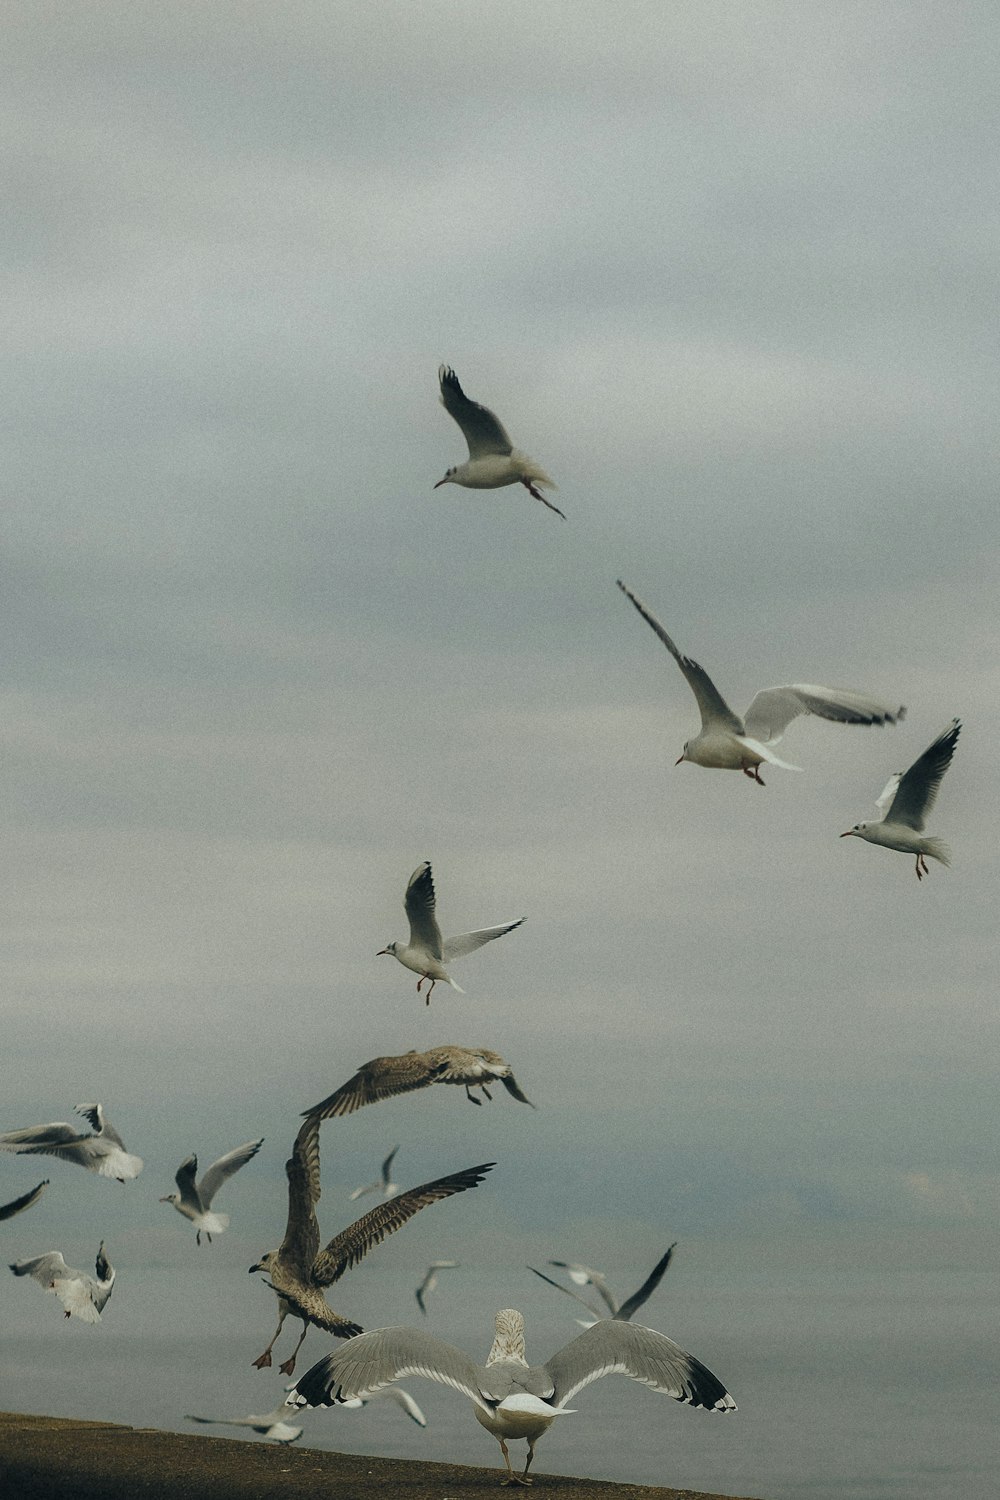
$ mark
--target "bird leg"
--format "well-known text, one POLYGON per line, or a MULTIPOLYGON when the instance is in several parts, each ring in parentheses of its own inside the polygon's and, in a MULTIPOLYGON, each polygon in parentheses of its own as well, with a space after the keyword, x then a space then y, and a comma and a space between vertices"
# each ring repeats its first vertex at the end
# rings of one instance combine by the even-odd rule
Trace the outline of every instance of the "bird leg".
MULTIPOLYGON (((518 1485, 529 1486, 534 1482, 523 1476, 518 1476, 513 1471, 507 1446, 503 1438, 498 1438, 506 1466, 507 1474, 500 1480, 501 1486, 509 1486, 518 1485)), ((525 1475, 527 1470, 526 1466, 525 1475)))
POLYGON ((290 1357, 279 1366, 279 1370, 283 1373, 289 1376, 293 1374, 296 1362, 296 1356, 308 1332, 309 1323, 303 1319, 303 1330, 298 1342, 290 1357))
POLYGON ((254 1367, 260 1369, 272 1367, 271 1350, 281 1331, 287 1313, 282 1307, 279 1311, 279 1323, 271 1340, 263 1353, 252 1363, 254 1367))
POLYGON ((743 765, 742 769, 743 773, 748 779, 754 780, 762 786, 766 785, 761 778, 760 773, 759 763, 752 766, 743 765))
POLYGON ((922 852, 918 852, 916 856, 916 872, 918 880, 922 879, 924 874, 929 873, 924 856, 922 852))
POLYGON ((481 1106, 482 1102, 480 1099, 474 1097, 472 1093, 469 1085, 465 1085, 465 1091, 470 1102, 477 1106, 481 1106))
POLYGON ((550 509, 565 519, 564 513, 550 501, 526 478, 522 478, 521 482, 532 496, 543 503, 550 509))

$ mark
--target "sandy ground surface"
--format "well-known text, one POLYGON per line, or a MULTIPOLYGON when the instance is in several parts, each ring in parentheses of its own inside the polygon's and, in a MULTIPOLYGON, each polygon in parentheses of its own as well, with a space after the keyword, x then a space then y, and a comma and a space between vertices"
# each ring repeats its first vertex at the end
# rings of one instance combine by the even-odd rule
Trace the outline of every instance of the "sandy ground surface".
POLYGON ((531 1491, 500 1488, 500 1470, 374 1458, 297 1449, 277 1445, 192 1436, 99 1423, 0 1413, 0 1494, 7 1500, 204 1500, 353 1500, 371 1500, 377 1496, 398 1496, 405 1500, 464 1500, 468 1497, 527 1494, 571 1500, 616 1496, 618 1500, 724 1500, 700 1491, 617 1484, 538 1474, 531 1491))

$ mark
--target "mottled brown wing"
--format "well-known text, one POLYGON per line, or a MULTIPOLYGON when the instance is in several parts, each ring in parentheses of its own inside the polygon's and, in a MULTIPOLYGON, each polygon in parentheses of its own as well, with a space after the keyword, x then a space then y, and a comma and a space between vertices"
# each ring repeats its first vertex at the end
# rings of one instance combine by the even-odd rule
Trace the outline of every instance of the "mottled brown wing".
POLYGON ((422 1208, 478 1185, 496 1163, 490 1162, 445 1176, 412 1189, 376 1207, 330 1241, 315 1259, 312 1272, 312 1282, 322 1287, 329 1286, 362 1260, 369 1250, 400 1228, 422 1208))
POLYGON ((307 1279, 319 1248, 319 1231, 314 1207, 320 1197, 319 1120, 311 1115, 303 1123, 294 1142, 292 1155, 286 1163, 286 1173, 288 1181, 288 1216, 280 1256, 296 1267, 303 1279, 307 1279))
POLYGON ((402 1055, 375 1058, 363 1065, 354 1076, 324 1100, 304 1113, 319 1119, 345 1116, 363 1107, 394 1095, 427 1087, 434 1081, 429 1069, 429 1054, 412 1051, 402 1055))

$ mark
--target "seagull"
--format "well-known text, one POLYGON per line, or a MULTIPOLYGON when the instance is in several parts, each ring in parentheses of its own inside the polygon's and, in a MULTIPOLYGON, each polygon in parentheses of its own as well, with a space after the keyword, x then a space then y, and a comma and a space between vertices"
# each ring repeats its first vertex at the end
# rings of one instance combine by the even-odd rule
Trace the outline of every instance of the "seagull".
POLYGON ((424 1299, 426 1295, 433 1291, 436 1287, 438 1282, 438 1271, 448 1268, 456 1268, 460 1264, 453 1260, 438 1260, 430 1264, 424 1277, 415 1292, 415 1297, 422 1313, 426 1316, 427 1312, 424 1299))
POLYGON ((467 1048, 454 1045, 444 1045, 422 1053, 413 1050, 401 1055, 375 1058, 366 1063, 344 1084, 326 1099, 304 1113, 323 1119, 348 1115, 366 1105, 399 1094, 425 1088, 435 1083, 464 1085, 469 1101, 478 1106, 483 1102, 470 1091, 478 1088, 488 1100, 493 1100, 487 1084, 499 1081, 511 1096, 522 1103, 531 1104, 516 1083, 509 1065, 499 1054, 486 1048, 467 1048))
POLYGON ((511 931, 523 923, 525 918, 449 938, 443 940, 435 915, 435 893, 430 863, 425 861, 411 875, 406 889, 405 908, 410 924, 409 943, 391 942, 375 956, 392 955, 407 968, 421 976, 417 984, 418 995, 425 980, 430 980, 424 1003, 429 1005, 431 992, 438 981, 443 981, 460 993, 464 993, 445 970, 444 964, 474 951, 486 943, 511 931))
POLYGON ((47 1291, 54 1292, 63 1306, 65 1319, 74 1316, 87 1323, 98 1323, 102 1312, 112 1293, 116 1273, 106 1256, 103 1240, 96 1256, 96 1279, 85 1272, 70 1268, 59 1251, 49 1252, 40 1256, 11 1263, 10 1270, 17 1276, 31 1275, 47 1291))
POLYGON ((304 1429, 299 1426, 293 1426, 286 1420, 289 1414, 287 1406, 282 1402, 272 1412, 262 1415, 250 1415, 244 1418, 226 1419, 210 1418, 194 1414, 187 1414, 185 1420, 208 1425, 226 1425, 248 1427, 254 1432, 278 1443, 290 1444, 298 1440, 303 1434, 304 1429))
POLYGON ((740 770, 749 778, 764 786, 760 773, 762 762, 792 771, 802 769, 781 760, 769 748, 780 741, 790 723, 800 715, 811 714, 836 722, 868 726, 894 724, 905 717, 905 706, 892 707, 854 691, 807 684, 791 684, 760 690, 742 718, 731 710, 704 669, 696 662, 681 653, 659 621, 620 579, 616 583, 674 657, 696 698, 702 721, 700 733, 684 744, 682 753, 675 764, 688 761, 710 768, 740 770))
POLYGON ((414 1188, 368 1212, 320 1249, 315 1206, 320 1197, 319 1120, 310 1115, 301 1126, 286 1165, 288 1184, 288 1217, 282 1246, 263 1255, 249 1270, 266 1272, 279 1303, 279 1323, 269 1344, 253 1364, 259 1369, 271 1366, 271 1350, 289 1312, 300 1319, 304 1328, 292 1356, 278 1367, 290 1376, 310 1323, 338 1337, 350 1339, 362 1332, 360 1326, 336 1313, 323 1297, 324 1289, 337 1281, 376 1245, 398 1229, 423 1207, 478 1185, 495 1162, 465 1169, 414 1188))
POLYGON ((234 1149, 216 1161, 205 1171, 200 1182, 196 1183, 197 1155, 191 1154, 178 1168, 175 1180, 180 1191, 160 1198, 160 1202, 170 1203, 196 1226, 196 1243, 200 1245, 202 1232, 212 1243, 212 1235, 222 1233, 229 1225, 229 1215, 210 1212, 213 1198, 229 1178, 256 1155, 263 1143, 262 1138, 234 1149))
POLYGON ((440 401, 462 430, 469 448, 469 459, 463 464, 449 468, 434 488, 449 483, 480 489, 492 489, 520 482, 530 494, 564 519, 564 514, 536 486, 557 487, 552 479, 528 456, 514 447, 507 432, 494 413, 465 395, 452 368, 442 364, 439 368, 440 401))
POLYGON ((0 1133, 0 1147, 21 1154, 49 1154, 120 1182, 133 1179, 142 1171, 143 1163, 140 1158, 127 1152, 120 1136, 105 1116, 102 1103, 75 1105, 76 1112, 88 1120, 95 1134, 81 1134, 74 1125, 60 1122, 0 1133))
POLYGON ((904 773, 894 773, 875 804, 883 816, 881 821, 859 823, 840 837, 855 836, 897 851, 915 855, 917 880, 928 874, 927 854, 948 866, 951 855, 946 844, 939 838, 923 834, 926 815, 932 810, 944 774, 951 762, 961 727, 960 719, 954 718, 949 725, 904 773))
POLYGON ((737 1409, 733 1398, 712 1372, 663 1334, 627 1322, 602 1320, 565 1346, 544 1365, 531 1367, 525 1362, 524 1319, 517 1310, 505 1309, 496 1314, 494 1341, 484 1366, 477 1366, 463 1351, 420 1330, 392 1326, 362 1335, 343 1348, 324 1357, 303 1376, 288 1397, 288 1406, 329 1406, 382 1389, 407 1374, 419 1374, 453 1387, 473 1402, 476 1419, 498 1439, 507 1469, 501 1484, 531 1484, 527 1476, 538 1440, 557 1417, 570 1411, 567 1403, 588 1383, 610 1373, 623 1373, 678 1401, 723 1413, 737 1409), (527 1438, 529 1455, 522 1476, 513 1474, 506 1439, 527 1438))
POLYGON ((399 1191, 399 1185, 391 1181, 391 1168, 393 1160, 400 1148, 397 1144, 390 1152, 382 1163, 380 1178, 370 1184, 357 1188, 349 1194, 352 1201, 373 1191, 380 1191, 387 1200, 395 1196, 399 1191))
MULTIPOLYGON (((548 1264, 565 1268, 573 1281, 578 1285, 592 1284, 603 1300, 613 1320, 629 1322, 634 1314, 649 1298, 658 1286, 672 1258, 676 1242, 668 1249, 639 1288, 620 1305, 611 1292, 603 1275, 581 1265, 550 1260, 548 1264)), ((593 1313, 596 1319, 602 1319, 607 1315, 571 1289, 564 1286, 536 1268, 528 1266, 534 1273, 549 1284, 575 1299, 593 1313)), ((577 1319, 585 1327, 593 1326, 593 1322, 577 1319)))
POLYGON ((42 1194, 49 1182, 47 1178, 29 1192, 14 1200, 0 1207, 0 1221, 11 1218, 32 1206, 42 1194))

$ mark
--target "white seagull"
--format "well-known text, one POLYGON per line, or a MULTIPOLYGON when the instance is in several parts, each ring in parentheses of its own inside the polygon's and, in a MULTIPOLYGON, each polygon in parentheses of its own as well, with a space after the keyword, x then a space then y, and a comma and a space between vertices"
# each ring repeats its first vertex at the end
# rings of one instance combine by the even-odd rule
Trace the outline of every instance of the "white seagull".
POLYGON ((31 1275, 46 1291, 54 1292, 63 1306, 66 1319, 74 1316, 87 1323, 99 1323, 102 1311, 112 1294, 116 1273, 106 1256, 103 1240, 96 1256, 96 1279, 85 1272, 70 1268, 59 1251, 49 1252, 41 1256, 12 1263, 9 1269, 17 1276, 31 1275))
POLYGON ((289 1413, 288 1407, 283 1403, 267 1414, 259 1415, 252 1414, 244 1418, 226 1419, 210 1418, 194 1414, 187 1414, 185 1420, 208 1425, 225 1425, 247 1427, 255 1433, 273 1441, 284 1444, 290 1444, 301 1438, 304 1430, 301 1426, 293 1426, 287 1420, 289 1413))
POLYGON ((731 710, 701 665, 681 653, 660 622, 620 579, 618 586, 674 657, 696 698, 702 720, 700 733, 685 743, 676 764, 686 760, 710 768, 740 770, 749 778, 764 786, 759 770, 762 762, 793 771, 802 769, 780 760, 769 748, 780 741, 788 725, 799 715, 811 714, 836 722, 866 726, 892 724, 905 718, 905 706, 891 707, 856 691, 806 684, 791 684, 760 690, 742 718, 731 710))
POLYGON ((46 1179, 29 1192, 14 1200, 0 1207, 0 1221, 8 1219, 24 1211, 33 1205, 39 1198, 50 1181, 46 1179))
POLYGON ((430 1264, 420 1284, 415 1291, 415 1297, 422 1313, 426 1316, 425 1297, 435 1289, 438 1283, 438 1272, 443 1269, 458 1267, 459 1263, 453 1260, 439 1260, 430 1264))
POLYGON ((905 773, 894 773, 875 805, 883 814, 882 821, 858 823, 840 837, 855 836, 875 844, 915 856, 918 880, 928 873, 926 856, 931 856, 946 865, 950 865, 950 851, 941 839, 923 834, 926 816, 932 809, 944 774, 951 762, 962 723, 956 717, 905 773))
POLYGON ((405 895, 405 909, 410 923, 410 934, 408 943, 391 942, 375 956, 392 955, 403 965, 420 976, 417 986, 418 995, 425 980, 430 981, 424 1001, 428 1004, 436 982, 443 981, 460 993, 464 993, 447 972, 444 965, 521 926, 523 919, 443 939, 435 915, 435 893, 430 863, 425 861, 410 876, 405 895))
MULTIPOLYGON (((607 1313, 602 1312, 577 1293, 532 1266, 527 1268, 552 1286, 581 1303, 598 1319, 604 1318, 609 1312, 612 1319, 629 1322, 635 1313, 649 1298, 658 1286, 670 1263, 676 1246, 676 1241, 668 1249, 639 1288, 621 1303, 615 1298, 603 1274, 579 1264, 550 1260, 549 1264, 566 1269, 572 1281, 579 1286, 592 1285, 605 1303, 607 1313)), ((577 1319, 585 1327, 593 1326, 593 1321, 577 1319)))
POLYGON ((603 1320, 576 1338, 541 1366, 530 1367, 525 1360, 524 1321, 518 1310, 498 1311, 495 1324, 496 1336, 484 1366, 478 1366, 463 1351, 420 1330, 393 1326, 361 1335, 319 1361, 301 1378, 287 1400, 290 1406, 329 1406, 382 1389, 407 1374, 419 1374, 455 1388, 473 1402, 476 1419, 498 1439, 507 1469, 501 1484, 531 1484, 527 1476, 538 1440, 558 1416, 570 1412, 567 1403, 585 1386, 606 1374, 625 1374, 676 1400, 718 1412, 735 1411, 735 1401, 715 1375, 663 1334, 627 1322, 603 1320), (529 1455, 522 1476, 513 1474, 506 1440, 527 1438, 529 1455))
MULTIPOLYGON (((352 1201, 371 1192, 381 1192, 384 1198, 388 1200, 396 1195, 399 1191, 400 1185, 395 1183, 391 1179, 391 1170, 393 1161, 400 1148, 397 1144, 390 1152, 383 1161, 379 1179, 369 1184, 354 1189, 349 1196, 352 1201)), ((318 1118, 323 1118, 322 1114, 318 1114, 314 1111, 309 1111, 306 1116, 314 1115, 318 1118)))
POLYGON ((136 1178, 143 1168, 142 1159, 127 1152, 120 1136, 104 1115, 103 1104, 95 1103, 75 1105, 77 1112, 92 1124, 95 1134, 81 1134, 77 1127, 63 1122, 57 1122, 8 1132, 0 1134, 0 1147, 21 1154, 49 1154, 120 1182, 136 1178))
POLYGON ((211 1244, 213 1234, 221 1234, 229 1225, 229 1216, 210 1211, 213 1198, 229 1178, 256 1155, 263 1143, 263 1138, 241 1145, 214 1162, 204 1173, 200 1182, 196 1182, 197 1156, 192 1153, 178 1168, 175 1178, 179 1191, 160 1198, 160 1202, 171 1203, 179 1212, 193 1223, 196 1229, 196 1242, 199 1246, 203 1232, 211 1244))
POLYGON ((434 488, 450 483, 478 489, 492 489, 520 482, 538 500, 565 519, 564 515, 536 486, 558 487, 537 463, 514 447, 508 434, 494 412, 465 396, 453 369, 445 365, 439 367, 440 401, 462 430, 469 448, 469 459, 463 464, 449 468, 434 488))

